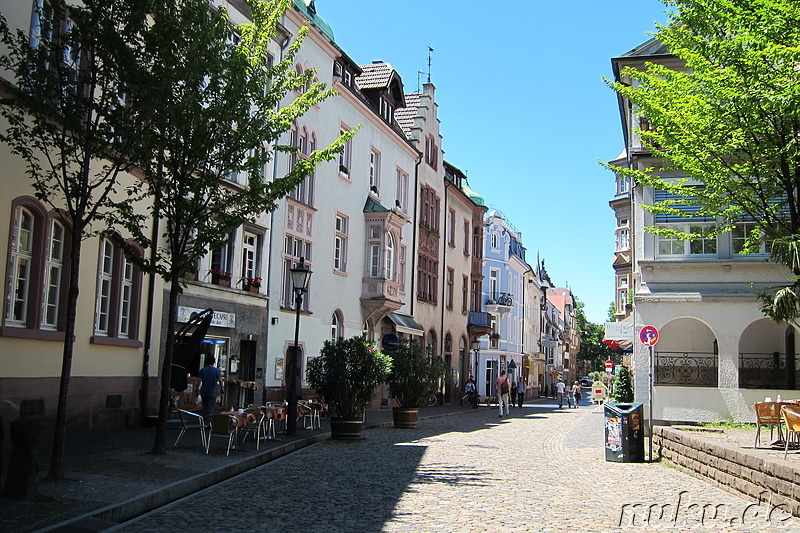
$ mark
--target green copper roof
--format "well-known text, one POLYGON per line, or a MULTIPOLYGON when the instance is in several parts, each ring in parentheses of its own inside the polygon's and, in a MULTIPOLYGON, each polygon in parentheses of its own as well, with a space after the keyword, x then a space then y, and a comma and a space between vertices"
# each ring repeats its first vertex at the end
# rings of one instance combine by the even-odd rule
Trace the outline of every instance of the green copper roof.
POLYGON ((469 197, 471 201, 477 205, 482 206, 486 206, 485 200, 480 195, 470 188, 468 184, 465 179, 462 185, 462 191, 469 197))
POLYGON ((294 0, 294 3, 298 10, 302 12, 308 20, 312 22, 317 28, 333 42, 335 42, 334 34, 329 24, 321 17, 316 13, 316 9, 314 5, 314 0, 294 0))

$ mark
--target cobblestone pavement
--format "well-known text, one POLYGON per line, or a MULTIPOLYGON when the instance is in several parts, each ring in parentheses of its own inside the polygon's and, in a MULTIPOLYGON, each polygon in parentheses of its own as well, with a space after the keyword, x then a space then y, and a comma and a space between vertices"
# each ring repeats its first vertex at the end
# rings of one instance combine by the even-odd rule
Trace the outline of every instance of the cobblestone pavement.
POLYGON ((426 420, 415 430, 376 429, 365 432, 363 440, 356 442, 324 441, 110 530, 124 532, 172 532, 180 530, 220 531, 387 532, 477 532, 481 531, 532 532, 727 531, 800 531, 800 523, 763 503, 746 500, 660 463, 606 463, 603 454, 603 416, 601 408, 556 409, 546 404, 532 404, 513 410, 510 418, 499 419, 495 410, 480 410, 468 415, 426 420))

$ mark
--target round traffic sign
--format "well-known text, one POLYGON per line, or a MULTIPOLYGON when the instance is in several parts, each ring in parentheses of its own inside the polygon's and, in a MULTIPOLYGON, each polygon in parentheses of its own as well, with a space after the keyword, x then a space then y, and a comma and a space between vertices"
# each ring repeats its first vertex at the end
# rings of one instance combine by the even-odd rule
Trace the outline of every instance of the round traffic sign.
POLYGON ((658 330, 653 326, 647 325, 642 328, 639 333, 639 338, 642 343, 646 346, 654 346, 658 342, 659 336, 658 330))
POLYGON ((606 372, 607 371, 611 371, 613 368, 613 363, 611 360, 607 360, 605 363, 606 372))

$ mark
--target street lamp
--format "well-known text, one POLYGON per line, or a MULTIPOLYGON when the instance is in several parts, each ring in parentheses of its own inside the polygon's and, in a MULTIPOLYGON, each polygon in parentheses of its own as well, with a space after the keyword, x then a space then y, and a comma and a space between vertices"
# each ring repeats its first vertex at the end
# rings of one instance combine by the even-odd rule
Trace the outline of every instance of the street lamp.
POLYGON ((307 290, 308 284, 312 273, 304 263, 305 258, 301 257, 298 266, 289 269, 291 274, 293 290, 295 294, 295 300, 296 318, 294 344, 292 348, 288 353, 287 369, 289 369, 289 380, 287 384, 287 405, 286 434, 292 436, 296 434, 297 403, 297 395, 300 389, 299 327, 300 321, 300 310, 304 294, 307 290))
POLYGON ((471 346, 474 353, 474 366, 473 379, 475 382, 475 389, 476 395, 478 392, 478 380, 479 356, 480 348, 481 344, 477 337, 472 341, 471 346))

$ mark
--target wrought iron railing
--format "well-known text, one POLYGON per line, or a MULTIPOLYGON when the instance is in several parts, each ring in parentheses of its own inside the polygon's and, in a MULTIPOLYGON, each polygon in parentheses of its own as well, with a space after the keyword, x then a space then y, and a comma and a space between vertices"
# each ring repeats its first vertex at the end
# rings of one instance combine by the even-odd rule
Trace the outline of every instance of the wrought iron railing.
POLYGON ((663 385, 695 386, 716 387, 718 383, 718 358, 716 353, 692 352, 656 352, 655 359, 656 384, 663 385))
POLYGON ((739 353, 739 387, 747 389, 761 389, 759 388, 797 390, 800 382, 800 371, 794 357, 787 360, 786 354, 778 352, 770 353, 739 353))

